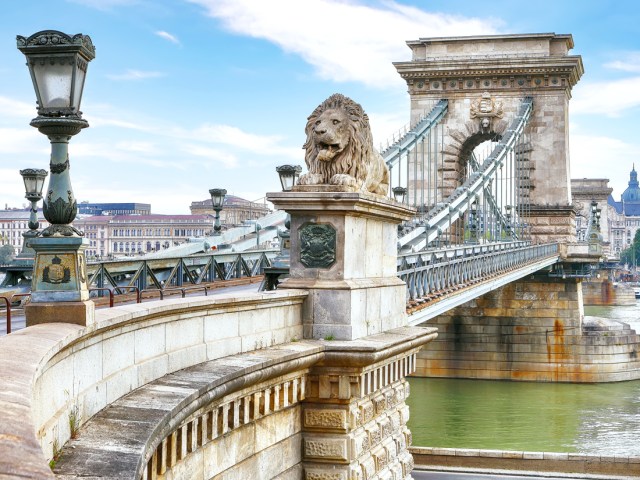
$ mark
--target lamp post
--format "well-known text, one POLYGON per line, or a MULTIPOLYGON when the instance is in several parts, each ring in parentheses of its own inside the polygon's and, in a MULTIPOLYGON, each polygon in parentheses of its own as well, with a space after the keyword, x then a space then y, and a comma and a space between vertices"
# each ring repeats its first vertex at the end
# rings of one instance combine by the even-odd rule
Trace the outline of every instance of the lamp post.
POLYGON ((211 197, 213 209, 215 212, 214 235, 221 235, 220 212, 223 208, 223 206, 227 190, 225 189, 214 188, 209 190, 211 197))
MULTIPOLYGON (((285 230, 278 232, 280 243, 280 250, 278 254, 272 261, 271 266, 264 269, 264 290, 275 290, 284 276, 288 275, 290 266, 290 224, 291 218, 288 213, 285 219, 285 230)), ((286 192, 291 191, 296 184, 298 177, 302 170, 301 166, 295 165, 283 165, 275 168, 278 173, 282 187, 282 191, 286 192)))
POLYGON ((31 202, 30 216, 28 224, 29 230, 23 234, 24 239, 22 251, 19 256, 31 256, 34 252, 29 244, 29 240, 37 236, 39 225, 37 214, 38 209, 37 204, 42 198, 42 191, 45 179, 48 173, 45 169, 24 169, 20 171, 25 187, 25 197, 31 202))
POLYGON ((474 200, 470 206, 468 224, 469 222, 469 237, 468 244, 478 244, 478 238, 477 234, 478 230, 477 205, 477 200, 474 200))
POLYGON ((512 239, 512 206, 510 205, 506 205, 505 208, 505 216, 506 224, 505 228, 506 230, 506 234, 509 239, 512 239))
POLYGON ((70 183, 68 145, 70 138, 89 126, 82 116, 80 106, 88 64, 95 56, 95 49, 89 36, 78 34, 71 36, 59 31, 44 30, 27 37, 17 36, 17 48, 25 55, 36 95, 38 116, 29 123, 48 137, 51 143, 51 152, 49 184, 43 199, 43 214, 50 225, 29 242, 36 253, 33 278, 31 300, 26 311, 27 326, 39 323, 60 321, 74 323, 87 324, 93 320, 93 303, 89 301, 86 273, 86 261, 84 252, 88 245, 81 232, 71 225, 77 213, 77 203, 70 183), (71 303, 54 309, 46 305, 52 302, 71 303))
POLYGON ((600 256, 602 253, 602 236, 600 232, 600 222, 601 210, 598 206, 597 202, 594 198, 591 203, 591 219, 588 234, 588 242, 589 246, 588 249, 589 253, 600 256))

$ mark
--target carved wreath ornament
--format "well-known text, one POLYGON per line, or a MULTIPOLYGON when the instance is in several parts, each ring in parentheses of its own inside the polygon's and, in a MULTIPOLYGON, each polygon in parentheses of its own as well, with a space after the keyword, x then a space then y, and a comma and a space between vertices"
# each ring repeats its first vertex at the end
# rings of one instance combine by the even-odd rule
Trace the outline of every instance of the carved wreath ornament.
POLYGON ((336 261, 336 231, 331 225, 321 224, 310 224, 304 226, 299 230, 301 247, 300 252, 300 261, 306 268, 328 268, 336 261))
POLYGON ((479 118, 480 122, 480 126, 481 130, 488 130, 491 126, 491 122, 493 118, 502 118, 504 113, 503 110, 503 103, 500 101, 494 100, 488 92, 484 92, 481 97, 478 98, 471 103, 470 112, 470 117, 473 119, 479 118))

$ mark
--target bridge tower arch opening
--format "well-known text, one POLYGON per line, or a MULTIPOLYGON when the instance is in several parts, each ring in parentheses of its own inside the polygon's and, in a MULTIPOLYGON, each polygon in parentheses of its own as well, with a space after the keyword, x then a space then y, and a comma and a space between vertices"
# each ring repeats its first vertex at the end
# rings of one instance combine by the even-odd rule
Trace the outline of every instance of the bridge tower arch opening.
MULTIPOLYGON (((519 205, 518 214, 527 225, 537 241, 575 241, 575 213, 571 204, 571 194, 568 137, 569 133, 568 114, 572 88, 579 80, 584 70, 580 56, 567 54, 573 47, 572 35, 537 34, 477 36, 444 38, 424 38, 407 42, 412 52, 411 61, 393 63, 401 76, 407 82, 411 105, 411 123, 417 123, 425 111, 429 111, 442 99, 448 100, 448 112, 439 123, 439 139, 420 148, 435 150, 434 154, 415 156, 417 162, 424 158, 429 165, 408 165, 408 184, 417 193, 422 188, 428 190, 424 207, 429 208, 451 195, 472 172, 469 161, 475 148, 483 142, 497 140, 507 133, 512 120, 516 118, 523 99, 530 96, 533 100, 533 110, 513 155, 513 174, 517 174, 511 200, 519 205), (437 180, 423 186, 425 176, 413 172, 428 172, 437 180)), ((414 198, 413 203, 423 203, 414 198)))

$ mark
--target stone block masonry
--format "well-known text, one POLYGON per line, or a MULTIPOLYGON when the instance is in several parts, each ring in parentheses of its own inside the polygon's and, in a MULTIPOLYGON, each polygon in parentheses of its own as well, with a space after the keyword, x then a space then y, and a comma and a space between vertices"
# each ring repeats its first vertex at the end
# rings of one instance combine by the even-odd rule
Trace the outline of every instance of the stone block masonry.
POLYGON ((438 328, 439 336, 428 349, 419 353, 416 376, 557 382, 607 382, 628 380, 640 378, 640 363, 638 359, 640 337, 625 324, 583 316, 581 282, 575 279, 556 279, 540 277, 523 279, 484 295, 431 320, 426 324, 438 328))

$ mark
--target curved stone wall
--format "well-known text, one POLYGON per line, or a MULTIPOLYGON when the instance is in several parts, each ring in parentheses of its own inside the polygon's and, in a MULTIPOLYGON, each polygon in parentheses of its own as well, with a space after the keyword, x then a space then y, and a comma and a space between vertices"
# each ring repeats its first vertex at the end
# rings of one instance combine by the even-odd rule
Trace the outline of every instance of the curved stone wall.
POLYGON ((106 406, 137 388, 170 373, 209 360, 289 342, 302 337, 301 311, 306 292, 291 290, 236 296, 232 294, 151 302, 96 311, 96 323, 88 327, 66 324, 43 324, 22 330, 0 339, 0 374, 3 387, 0 391, 0 452, 0 475, 18 475, 25 478, 53 478, 48 463, 76 430, 106 406))

